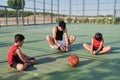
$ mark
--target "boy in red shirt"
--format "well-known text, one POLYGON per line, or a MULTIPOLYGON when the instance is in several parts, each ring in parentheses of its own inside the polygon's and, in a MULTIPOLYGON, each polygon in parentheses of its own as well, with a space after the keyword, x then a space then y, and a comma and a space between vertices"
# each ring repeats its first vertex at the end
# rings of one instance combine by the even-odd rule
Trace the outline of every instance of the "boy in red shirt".
POLYGON ((107 46, 105 47, 103 46, 104 40, 102 37, 102 33, 98 33, 100 32, 96 33, 94 37, 93 36, 91 41, 92 41, 91 45, 90 45, 86 43, 83 44, 83 47, 88 50, 93 54, 102 54, 107 52, 111 50, 111 46, 107 46))
POLYGON ((28 57, 27 55, 23 54, 20 48, 18 47, 21 47, 23 45, 25 37, 21 34, 16 34, 14 38, 14 42, 15 41, 13 45, 9 48, 8 53, 8 63, 10 66, 11 67, 15 68, 19 71, 21 71, 25 70, 28 66, 36 63, 36 60, 33 58, 28 57))

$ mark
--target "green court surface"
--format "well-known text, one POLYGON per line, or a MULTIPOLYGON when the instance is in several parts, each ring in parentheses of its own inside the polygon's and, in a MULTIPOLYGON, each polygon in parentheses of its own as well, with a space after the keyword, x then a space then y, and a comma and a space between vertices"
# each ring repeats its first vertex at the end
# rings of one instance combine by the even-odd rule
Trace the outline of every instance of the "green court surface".
POLYGON ((120 25, 96 24, 67 24, 68 31, 69 35, 75 35, 76 39, 74 43, 70 46, 70 51, 66 53, 63 53, 53 49, 48 45, 45 39, 45 35, 51 34, 51 31, 54 26, 57 26, 57 24, 48 24, 44 25, 40 25, 24 26, 4 27, 0 28, 0 80, 120 80, 120 25), (17 71, 14 69, 9 67, 7 63, 7 53, 8 49, 13 42, 14 36, 14 35, 18 33, 24 34, 25 38, 25 40, 24 44, 21 48, 23 53, 24 53, 30 56, 36 57, 37 61, 37 64, 28 68, 26 71, 21 72, 17 71), (106 54, 100 55, 93 55, 91 54, 81 46, 84 42, 89 43, 91 42, 91 38, 96 32, 100 32, 104 34, 103 35, 105 41, 104 46, 108 45, 112 46, 112 50, 106 54), (68 56, 73 53, 76 54, 79 58, 79 63, 76 67, 72 67, 68 65, 68 56))

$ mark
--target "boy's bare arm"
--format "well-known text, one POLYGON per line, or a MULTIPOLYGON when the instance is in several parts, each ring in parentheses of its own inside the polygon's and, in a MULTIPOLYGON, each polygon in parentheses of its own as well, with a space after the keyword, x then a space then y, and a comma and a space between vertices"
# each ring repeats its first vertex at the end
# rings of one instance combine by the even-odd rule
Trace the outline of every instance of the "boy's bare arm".
POLYGON ((102 49, 103 45, 103 41, 101 41, 99 48, 95 51, 98 52, 102 49))
POLYGON ((18 49, 15 51, 17 55, 18 55, 21 60, 21 61, 25 62, 29 62, 28 61, 25 57, 23 53, 22 53, 20 49, 18 49))
POLYGON ((67 48, 69 44, 68 40, 68 36, 67 29, 64 30, 65 40, 65 44, 67 48))

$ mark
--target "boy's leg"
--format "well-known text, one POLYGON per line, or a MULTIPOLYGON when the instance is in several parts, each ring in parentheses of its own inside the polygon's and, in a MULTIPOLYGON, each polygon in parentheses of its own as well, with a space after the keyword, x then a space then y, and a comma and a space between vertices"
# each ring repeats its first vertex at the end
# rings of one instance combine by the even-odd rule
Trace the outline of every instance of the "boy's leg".
POLYGON ((102 51, 98 52, 101 54, 105 53, 111 50, 111 46, 107 46, 103 48, 102 51))
POLYGON ((58 49, 58 47, 55 43, 53 39, 50 35, 47 35, 46 38, 47 41, 50 46, 51 47, 57 49, 58 49))
POLYGON ((48 43, 48 44, 53 45, 55 45, 55 43, 53 39, 49 34, 48 36, 47 34, 46 39, 48 43))
POLYGON ((28 66, 29 65, 27 63, 23 63, 25 64, 18 63, 16 67, 17 70, 20 71, 24 71, 28 66))
MULTIPOLYGON (((16 69, 19 71, 24 71, 27 67, 31 65, 36 64, 36 61, 34 57, 32 57, 26 60, 29 60, 29 63, 23 63, 25 64, 20 63, 16 64, 16 69)), ((15 66, 15 65, 14 64, 14 66, 15 66)))
POLYGON ((14 63, 10 66, 18 70, 19 71, 23 71, 27 68, 28 64, 26 63, 22 64, 24 63, 14 63))
MULTIPOLYGON (((14 63, 10 66, 14 68, 15 68, 19 71, 24 71, 27 67, 36 63, 36 62, 35 58, 31 57, 32 58, 28 57, 30 58, 26 57, 27 59, 28 61, 29 59, 29 63, 25 63, 20 60, 19 58, 15 60, 14 59, 14 63)), ((26 55, 25 54, 25 56, 26 56, 26 55)))
POLYGON ((23 54, 25 58, 25 59, 30 60, 30 66, 32 64, 36 64, 36 61, 34 57, 27 56, 26 54, 23 54))
POLYGON ((29 60, 31 66, 32 65, 37 63, 34 57, 32 57, 26 60, 29 60))
POLYGON ((83 47, 89 51, 91 51, 91 45, 90 45, 86 43, 85 44, 84 42, 83 47))
POLYGON ((77 38, 73 35, 69 37, 69 42, 68 40, 70 46, 75 40, 77 38))
POLYGON ((65 41, 61 40, 57 41, 63 46, 58 48, 58 49, 63 52, 66 52, 65 43, 65 41))

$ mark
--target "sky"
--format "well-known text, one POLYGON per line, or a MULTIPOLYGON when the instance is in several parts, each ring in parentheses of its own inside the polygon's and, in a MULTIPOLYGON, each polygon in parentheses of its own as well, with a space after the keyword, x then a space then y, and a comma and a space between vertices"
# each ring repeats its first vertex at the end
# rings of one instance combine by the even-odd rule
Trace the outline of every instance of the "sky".
MULTIPOLYGON (((100 5, 99 6, 100 12, 99 10, 99 15, 113 15, 114 13, 114 2, 115 0, 99 0, 100 5)), ((84 0, 85 2, 84 11, 85 9, 84 15, 96 15, 97 13, 98 7, 97 3, 98 5, 98 0, 84 0)), ((71 15, 83 15, 83 0, 71 0, 72 1, 71 4, 71 15)), ((62 14, 69 14, 70 5, 69 7, 70 2, 69 2, 70 0, 59 0, 59 6, 60 6, 59 9, 59 13, 62 14)), ((33 11, 34 9, 34 0, 24 0, 26 1, 25 10, 33 11)), ((36 0, 36 11, 39 12, 43 12, 43 0, 36 0)), ((51 0, 45 0, 45 4, 46 2, 45 6, 46 12, 51 12, 51 7, 50 3, 51 5, 51 0)), ((53 12, 56 13, 57 13, 58 6, 58 2, 57 2, 58 0, 53 0, 53 12)), ((4 5, 7 6, 7 0, 0 0, 0 5, 4 5)), ((118 9, 120 9, 120 0, 116 0, 116 7, 118 9)))

